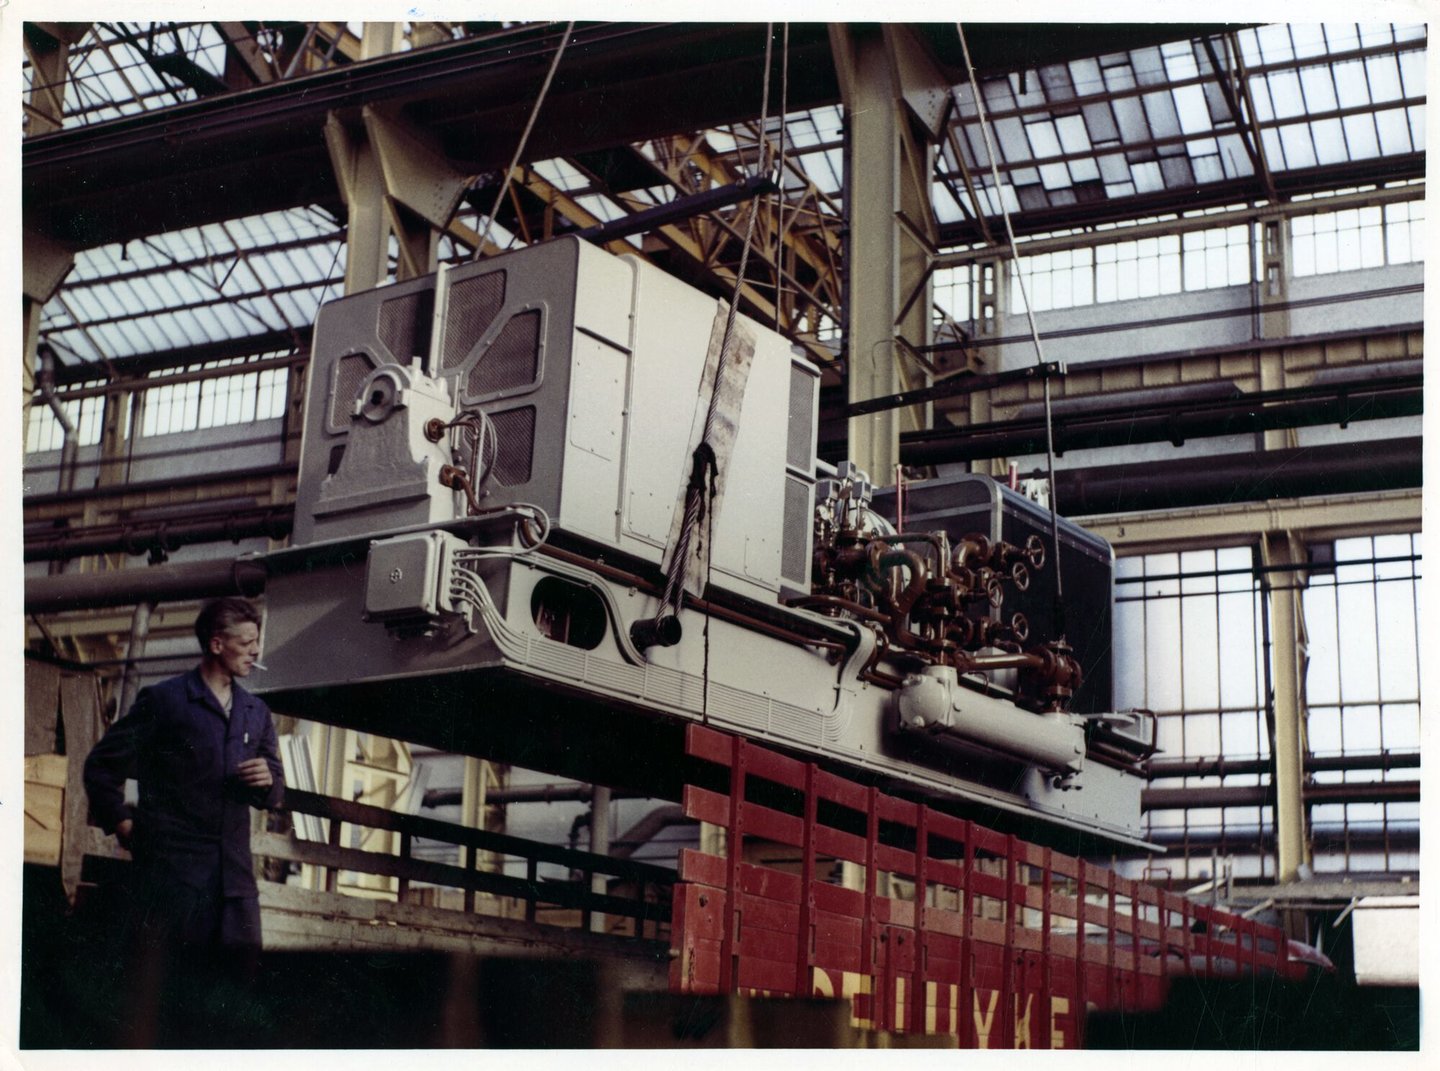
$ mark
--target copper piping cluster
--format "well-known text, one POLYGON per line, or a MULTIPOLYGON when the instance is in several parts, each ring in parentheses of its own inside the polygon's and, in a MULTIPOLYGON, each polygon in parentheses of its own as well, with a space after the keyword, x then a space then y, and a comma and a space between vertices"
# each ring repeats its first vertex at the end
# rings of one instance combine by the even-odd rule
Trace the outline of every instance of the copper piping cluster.
POLYGON ((820 526, 813 561, 814 594, 791 600, 789 605, 861 620, 875 628, 882 641, 864 675, 874 683, 894 687, 900 679, 876 668, 883 657, 953 667, 962 674, 1012 669, 1019 670, 1018 700, 1036 710, 1066 710, 1082 676, 1070 648, 1062 640, 1025 650, 1030 625, 1022 613, 1000 616, 1007 591, 1028 589, 1032 574, 1045 566, 1046 552, 1040 537, 1032 534, 1021 547, 974 533, 951 545, 945 532, 886 534, 820 526))

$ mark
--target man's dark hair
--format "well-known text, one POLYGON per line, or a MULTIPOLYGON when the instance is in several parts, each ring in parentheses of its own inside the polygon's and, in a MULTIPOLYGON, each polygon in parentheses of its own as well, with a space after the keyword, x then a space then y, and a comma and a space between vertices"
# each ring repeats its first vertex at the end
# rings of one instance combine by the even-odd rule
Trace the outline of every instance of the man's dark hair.
POLYGON ((223 634, 246 622, 261 626, 262 620, 259 611, 247 600, 235 597, 225 597, 211 601, 204 606, 195 620, 194 630, 202 651, 208 651, 212 637, 223 634))

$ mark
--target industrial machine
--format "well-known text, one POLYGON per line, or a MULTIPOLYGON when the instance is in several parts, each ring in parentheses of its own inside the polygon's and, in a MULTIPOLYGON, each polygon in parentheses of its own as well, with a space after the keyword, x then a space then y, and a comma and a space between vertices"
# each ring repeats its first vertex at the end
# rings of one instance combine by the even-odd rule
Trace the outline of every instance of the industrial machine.
POLYGON ((277 711, 397 736, 569 776, 679 797, 684 725, 699 722, 845 770, 920 799, 957 802, 993 821, 1008 818, 1116 842, 1141 844, 1139 763, 1154 750, 1153 718, 1109 710, 1109 547, 1067 524, 1062 544, 1083 546, 1096 570, 1075 589, 1094 604, 1019 608, 1054 564, 1051 527, 970 523, 976 493, 995 498, 985 477, 928 488, 900 528, 880 512, 868 475, 848 463, 832 469, 815 458, 818 373, 781 337, 634 257, 614 257, 575 239, 562 239, 328 303, 316 321, 292 547, 267 557, 264 693, 277 711), (1061 621, 1086 622, 1079 659, 1061 621))

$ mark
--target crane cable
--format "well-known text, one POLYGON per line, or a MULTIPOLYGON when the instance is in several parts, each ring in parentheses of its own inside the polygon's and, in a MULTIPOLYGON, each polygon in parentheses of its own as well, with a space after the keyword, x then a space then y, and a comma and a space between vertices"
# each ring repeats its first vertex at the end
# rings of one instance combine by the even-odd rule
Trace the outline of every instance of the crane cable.
POLYGON ((575 24, 573 20, 568 22, 538 95, 532 107, 526 124, 509 165, 505 171, 493 205, 487 218, 486 225, 471 259, 477 260, 482 256, 504 198, 509 189, 513 174, 521 158, 541 107, 548 93, 560 61, 572 36, 575 24))
MULTIPOLYGON (((962 23, 956 26, 994 184, 995 198, 1004 222, 1012 263, 1015 267, 1014 277, 1018 285, 1027 316, 1038 365, 1042 371, 1048 482, 1052 544, 1054 548, 1056 586, 1054 611, 1057 635, 1063 640, 1065 631, 1058 523, 1057 493, 1054 462, 1054 439, 1051 400, 1050 377, 1044 370, 1046 364, 1035 316, 1019 267, 1019 254, 1010 214, 1004 202, 990 125, 983 103, 983 91, 975 72, 962 23)), ((1064 363, 1060 362, 1058 370, 1061 375, 1065 373, 1064 363)))

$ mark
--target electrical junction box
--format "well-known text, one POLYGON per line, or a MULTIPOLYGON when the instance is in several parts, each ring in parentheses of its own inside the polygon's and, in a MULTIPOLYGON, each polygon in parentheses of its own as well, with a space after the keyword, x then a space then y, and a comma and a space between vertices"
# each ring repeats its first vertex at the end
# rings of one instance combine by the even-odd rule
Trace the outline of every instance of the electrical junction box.
POLYGON ((371 542, 367 562, 364 613, 365 620, 394 625, 425 625, 439 620, 442 614, 454 612, 449 589, 450 568, 454 551, 465 545, 463 541, 444 531, 432 530, 371 542))

